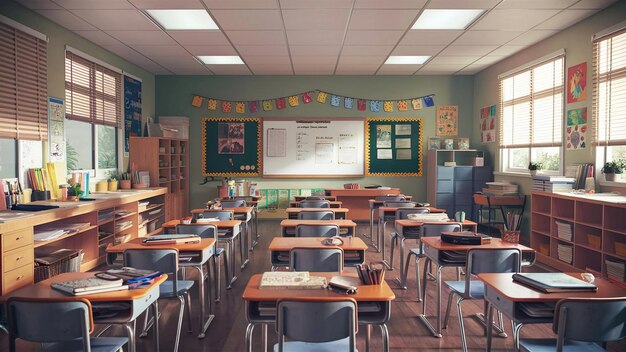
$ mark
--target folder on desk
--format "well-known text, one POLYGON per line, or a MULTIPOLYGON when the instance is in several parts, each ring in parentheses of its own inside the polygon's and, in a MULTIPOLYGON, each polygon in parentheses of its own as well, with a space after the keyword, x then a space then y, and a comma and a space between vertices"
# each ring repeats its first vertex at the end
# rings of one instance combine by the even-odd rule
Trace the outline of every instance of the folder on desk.
POLYGON ((597 287, 593 284, 571 276, 564 273, 518 273, 513 275, 513 280, 517 282, 546 293, 561 292, 597 291, 597 287))

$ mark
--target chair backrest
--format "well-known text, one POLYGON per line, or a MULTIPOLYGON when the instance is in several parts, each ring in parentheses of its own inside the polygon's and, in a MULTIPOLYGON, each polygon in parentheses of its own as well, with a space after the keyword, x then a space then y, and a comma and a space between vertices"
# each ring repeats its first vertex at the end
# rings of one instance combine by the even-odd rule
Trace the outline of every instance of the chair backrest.
POLYGON ((300 211, 297 216, 299 220, 334 220, 335 216, 333 211, 300 211))
POLYGON ((356 301, 350 297, 335 301, 309 300, 280 300, 277 305, 277 315, 276 328, 278 335, 278 351, 282 352, 285 339, 315 343, 335 341, 345 339, 347 346, 340 351, 356 351, 357 318, 356 311, 356 301))
POLYGON ((472 292, 470 288, 472 276, 482 273, 516 273, 520 272, 522 255, 520 250, 515 248, 485 249, 476 248, 468 251, 466 263, 465 290, 465 294, 472 298, 472 292))
POLYGON ((581 341, 596 342, 615 341, 626 337, 626 297, 620 297, 616 298, 578 299, 563 299, 556 303, 553 325, 554 332, 557 333, 557 351, 561 351, 565 339, 569 339, 581 341))
POLYGON ((227 220, 231 220, 235 217, 233 211, 225 210, 206 210, 201 213, 199 213, 195 214, 196 218, 217 218, 222 221, 227 220))
POLYGON ((339 236, 340 231, 338 225, 316 225, 300 224, 296 226, 295 237, 328 237, 339 236))
POLYGON ((440 236, 441 232, 456 232, 461 231, 461 224, 459 223, 441 222, 443 223, 424 223, 420 228, 420 237, 425 237, 440 236))
POLYGON ((330 202, 325 200, 302 200, 304 201, 300 201, 299 206, 301 208, 330 208, 330 202))
POLYGON ((375 200, 382 201, 399 202, 402 201, 406 201, 406 198, 403 196, 377 196, 376 195, 375 200))
POLYGON ((408 208, 412 208, 416 206, 416 204, 415 202, 403 201, 385 201, 382 206, 389 207, 408 208))
POLYGON ((228 208, 245 207, 246 205, 246 201, 244 200, 230 200, 224 201, 224 200, 220 202, 222 206, 223 207, 228 208))
POLYGON ((412 208, 400 208, 396 210, 395 214, 395 218, 399 220, 400 219, 408 219, 408 215, 411 214, 426 214, 430 213, 430 212, 429 208, 421 207, 414 207, 412 208))
POLYGON ((327 199, 323 196, 308 196, 303 199, 305 200, 325 200, 327 199))
POLYGON ((61 301, 50 299, 29 299, 14 297, 7 300, 9 329, 9 351, 16 352, 15 338, 35 342, 60 342, 81 339, 84 351, 90 351, 90 340, 89 333, 93 330, 92 311, 90 302, 85 299, 78 299, 71 301, 61 301))
POLYGON ((178 279, 177 275, 178 267, 178 251, 175 249, 157 249, 143 248, 141 249, 128 249, 123 252, 123 265, 139 269, 152 270, 156 270, 169 275, 167 279, 173 281, 173 294, 178 293, 178 279))
POLYGON ((217 242, 218 238, 218 231, 216 226, 212 224, 178 224, 175 228, 176 234, 194 234, 199 236, 202 238, 214 238, 217 242))
POLYGON ((290 254, 290 271, 302 271, 325 272, 339 272, 343 270, 344 257, 342 249, 338 247, 324 248, 313 248, 311 247, 301 248, 296 247, 291 249, 290 254))

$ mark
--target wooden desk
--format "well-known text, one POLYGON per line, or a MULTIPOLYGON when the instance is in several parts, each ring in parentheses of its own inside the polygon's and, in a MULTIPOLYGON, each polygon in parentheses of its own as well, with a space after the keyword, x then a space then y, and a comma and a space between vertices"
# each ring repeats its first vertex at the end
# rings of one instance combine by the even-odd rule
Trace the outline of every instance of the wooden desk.
MULTIPOLYGON (((218 240, 226 243, 226 247, 225 254, 229 263, 230 269, 226 274, 228 283, 227 289, 231 288, 233 283, 237 280, 237 276, 235 274, 235 258, 234 241, 236 237, 240 235, 241 231, 241 225, 242 221, 238 220, 227 220, 223 221, 215 221, 207 223, 215 225, 218 229, 218 233, 220 233, 220 237, 218 240)), ((180 220, 173 220, 166 222, 163 226, 165 233, 174 233, 176 225, 180 224, 180 220)), ((243 243, 240 236, 240 246, 241 262, 243 262, 243 250, 241 250, 243 243)))
MULTIPOLYGON (((158 310, 159 286, 168 278, 165 274, 155 279, 153 283, 148 286, 130 290, 124 290, 77 296, 67 294, 52 288, 51 284, 65 281, 89 278, 93 277, 95 273, 73 272, 71 273, 63 273, 46 280, 20 288, 0 298, 0 303, 5 304, 10 297, 18 297, 36 300, 41 299, 51 299, 63 301, 74 301, 82 298, 86 299, 91 303, 93 311, 104 309, 112 303, 129 303, 128 311, 120 313, 114 317, 109 317, 101 319, 94 317, 94 324, 124 324, 129 340, 128 349, 132 352, 136 351, 135 326, 135 319, 151 306, 155 317, 159 316, 158 310)), ((159 339, 158 322, 154 327, 153 337, 156 350, 158 351, 159 339)))
POLYGON ((349 216, 349 219, 354 220, 368 220, 370 209, 367 201, 377 196, 396 195, 400 194, 400 188, 391 188, 386 190, 376 189, 325 189, 326 194, 336 197, 338 201, 342 201, 344 207, 351 209, 349 216))
POLYGON ((451 262, 446 258, 446 252, 466 252, 472 249, 496 249, 515 248, 519 249, 523 252, 534 252, 533 249, 522 245, 505 242, 498 238, 493 238, 489 244, 479 245, 462 245, 452 244, 441 241, 440 237, 426 237, 421 239, 424 249, 424 254, 426 257, 425 268, 431 262, 437 265, 436 282, 437 280, 437 316, 436 325, 434 328, 426 317, 426 308, 427 298, 426 291, 428 270, 424 270, 422 284, 423 296, 422 309, 422 314, 419 316, 422 321, 435 337, 442 337, 441 332, 441 304, 442 276, 441 272, 444 267, 462 267, 466 265, 464 256, 462 260, 451 262))
MULTIPOLYGON (((368 237, 371 239, 371 243, 378 252, 380 252, 379 246, 378 242, 374 243, 373 231, 374 227, 374 216, 378 208, 384 205, 385 200, 369 199, 368 204, 370 212, 369 214, 370 228, 370 232, 368 237)), ((403 196, 407 200, 409 200, 413 197, 400 194, 397 196, 403 196)), ((379 241, 379 239, 377 236, 376 241, 379 241)), ((378 236, 378 232, 377 235, 378 236)))
POLYGON ((280 222, 281 228, 281 233, 283 237, 295 237, 295 229, 297 225, 337 225, 340 229, 340 234, 343 236, 355 236, 356 228, 357 224, 351 220, 301 220, 285 219, 280 222), (343 229, 347 232, 341 233, 343 229))
MULTIPOLYGON (((595 292, 566 292, 544 293, 513 281, 512 277, 513 273, 486 274, 479 274, 478 278, 484 282, 485 296, 485 300, 489 305, 487 321, 493 320, 493 308, 499 310, 513 322, 514 326, 513 334, 515 342, 515 346, 519 346, 519 337, 520 331, 524 324, 543 323, 551 323, 554 317, 532 317, 526 314, 519 308, 521 304, 546 302, 553 303, 565 298, 601 298, 622 297, 626 297, 626 289, 613 284, 606 279, 596 278, 594 283, 599 289, 595 292)), ((492 330, 488 328, 487 335, 487 351, 491 351, 492 330)), ((567 273, 570 275, 579 278, 581 278, 579 273, 567 273)))
POLYGON ((298 214, 299 212, 314 211, 330 211, 334 213, 336 219, 347 219, 347 214, 350 210, 347 208, 296 208, 292 207, 285 209, 289 219, 297 219, 298 214))
MULTIPOLYGON (((255 208, 252 213, 253 220, 252 224, 254 228, 254 232, 255 236, 252 240, 250 248, 250 251, 252 251, 254 247, 258 244, 257 240, 260 236, 258 232, 258 203, 261 201, 262 197, 250 196, 254 199, 250 200, 246 200, 246 206, 255 208)), ((232 201, 239 200, 234 198, 222 197, 219 201, 232 201)), ((207 201, 205 210, 209 210, 211 205, 216 203, 213 201, 207 201)), ((199 209, 193 209, 191 212, 197 211, 199 209)), ((225 208, 228 209, 235 209, 233 208, 225 208)))
MULTIPOLYGON (((343 203, 344 202, 338 201, 329 201, 330 208, 341 208, 343 203)), ((290 208, 291 207, 300 207, 300 202, 302 201, 293 201, 289 203, 290 208)), ((323 207, 322 209, 324 209, 323 207)))
MULTIPOLYGON (((337 197, 335 196, 321 196, 325 199, 323 200, 333 201, 337 201, 337 197)), ((306 199, 308 197, 306 196, 294 196, 294 200, 297 201, 301 201, 306 199)))
MULTIPOLYGON (((367 326, 368 348, 369 344, 370 325, 379 325, 382 331, 384 351, 389 351, 389 337, 386 324, 390 317, 391 309, 391 301, 395 299, 395 295, 391 289, 385 281, 380 285, 359 285, 356 294, 347 296, 341 293, 326 289, 299 290, 295 289, 259 289, 262 274, 255 274, 250 279, 242 295, 246 305, 247 318, 249 323, 246 332, 246 347, 251 351, 253 327, 258 324, 264 324, 264 329, 267 329, 267 323, 274 323, 276 318, 275 314, 262 314, 258 307, 264 303, 276 304, 279 299, 300 298, 304 299, 309 298, 331 301, 349 297, 355 299, 358 303, 358 323, 367 326)), ((324 276, 329 279, 339 273, 312 273, 310 275, 319 276, 324 276)), ((340 275, 357 277, 355 270, 345 270, 340 275)))
POLYGON ((344 266, 353 266, 364 263, 365 253, 368 247, 359 237, 348 237, 342 238, 343 244, 335 246, 329 246, 322 243, 325 237, 274 237, 269 246, 272 266, 279 267, 289 266, 289 254, 290 250, 296 247, 313 248, 333 248, 335 247, 342 248, 344 252, 344 266))
POLYGON ((204 266, 215 253, 215 248, 216 244, 214 238, 202 238, 199 243, 183 244, 145 245, 142 239, 138 238, 125 243, 113 246, 107 247, 107 262, 113 263, 117 254, 122 253, 126 250, 133 249, 177 249, 179 253, 179 259, 183 257, 192 258, 188 261, 180 261, 178 266, 195 268, 199 272, 199 276, 200 316, 200 330, 198 338, 204 338, 206 330, 214 318, 212 312, 210 294, 206 294, 208 290, 205 286, 205 279, 204 266), (206 304, 208 301, 208 315, 205 321, 206 304))

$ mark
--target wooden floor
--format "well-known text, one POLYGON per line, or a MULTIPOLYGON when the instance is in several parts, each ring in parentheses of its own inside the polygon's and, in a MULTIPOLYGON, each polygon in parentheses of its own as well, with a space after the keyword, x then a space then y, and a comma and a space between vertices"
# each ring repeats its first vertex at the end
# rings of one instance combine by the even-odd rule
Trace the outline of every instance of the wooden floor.
MULTIPOLYGON (((270 270, 268 245, 272 237, 278 235, 280 230, 279 221, 273 220, 260 221, 259 231, 262 235, 260 242, 251 254, 250 263, 243 271, 237 273, 239 278, 231 290, 223 290, 221 303, 212 305, 216 317, 209 328, 205 339, 200 340, 196 338, 199 316, 197 302, 197 288, 192 291, 193 312, 195 330, 193 334, 187 333, 186 317, 184 322, 180 346, 180 352, 203 351, 245 351, 244 339, 247 323, 241 294, 245 285, 252 274, 270 270)), ((397 298, 392 304, 391 320, 388 324, 391 351, 459 351, 461 344, 456 310, 454 304, 450 324, 443 332, 443 338, 434 338, 417 317, 422 305, 417 299, 413 264, 409 272, 408 290, 399 290, 397 282, 398 270, 388 271, 385 278, 393 289, 397 298)), ((469 350, 484 351, 485 345, 485 338, 480 324, 470 316, 483 310, 482 301, 464 301, 463 310, 469 350)), ((174 343, 177 303, 161 300, 160 305, 161 314, 160 325, 161 337, 160 341, 161 351, 172 351, 174 343)), ((522 329, 522 336, 543 337, 553 337, 550 324, 528 325, 522 329)), ((493 337, 493 351, 513 351, 512 337, 505 338, 493 337)), ((150 333, 147 338, 138 338, 138 351, 154 351, 150 333)), ((434 315, 435 309, 434 301, 435 285, 431 282, 427 293, 429 302, 427 314, 434 315)), ((381 351, 382 347, 379 329, 373 328, 371 351, 381 351)), ((254 334, 254 351, 263 351, 259 328, 254 334)), ((626 341, 608 344, 611 351, 626 351, 626 341)), ((365 327, 361 327, 357 342, 359 351, 365 351, 364 335, 365 327)), ((380 254, 371 248, 366 255, 366 262, 380 260, 380 254)), ((356 231, 359 236, 369 231, 368 224, 360 223, 356 231)), ((444 280, 454 279, 456 272, 452 269, 444 269, 444 280)), ((0 352, 7 347, 6 335, 0 334, 0 352)), ((114 327, 106 334, 123 336, 122 330, 114 327)), ((19 344, 18 351, 34 350, 31 345, 19 344)), ((275 343, 275 333, 272 325, 269 329, 270 343, 275 343)), ((505 327, 510 336, 510 323, 505 318, 505 327)), ((444 304, 449 292, 444 288, 443 294, 444 304)), ((416 244, 411 241, 407 241, 408 248, 416 244)))

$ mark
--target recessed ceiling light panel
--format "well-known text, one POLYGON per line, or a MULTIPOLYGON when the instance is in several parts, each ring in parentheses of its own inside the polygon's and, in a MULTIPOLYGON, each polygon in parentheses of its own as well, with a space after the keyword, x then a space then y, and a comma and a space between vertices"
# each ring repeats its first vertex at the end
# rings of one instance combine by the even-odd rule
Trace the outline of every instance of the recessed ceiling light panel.
POLYGON ((425 9, 422 13, 411 29, 415 30, 464 30, 485 11, 481 9, 425 9))
POLYGON ((218 27, 206 10, 198 9, 150 9, 145 12, 167 30, 217 30, 218 27))
POLYGON ((196 57, 200 60, 205 64, 218 65, 226 65, 231 64, 229 65, 240 64, 244 64, 244 63, 239 56, 198 56, 196 57))
POLYGON ((404 65, 411 64, 413 65, 418 64, 422 64, 427 61, 430 57, 431 56, 391 56, 386 60, 385 64, 394 65, 404 65))

